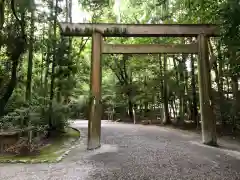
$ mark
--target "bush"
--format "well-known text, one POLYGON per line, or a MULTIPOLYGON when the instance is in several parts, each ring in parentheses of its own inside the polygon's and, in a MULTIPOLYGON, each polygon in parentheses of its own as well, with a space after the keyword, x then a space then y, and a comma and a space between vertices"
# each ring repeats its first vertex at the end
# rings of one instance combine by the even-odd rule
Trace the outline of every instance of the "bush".
POLYGON ((58 104, 60 103, 54 102, 53 103, 51 115, 52 120, 52 124, 56 130, 58 130, 62 131, 69 125, 68 121, 70 113, 70 109, 68 105, 58 104))
POLYGON ((70 116, 70 118, 75 119, 86 119, 88 115, 87 112, 88 114, 88 101, 85 99, 79 99, 81 100, 71 102, 71 104, 69 104, 70 116))
POLYGON ((22 108, 18 108, 4 116, 0 119, 0 128, 3 129, 10 129, 19 128, 23 128, 26 123, 29 112, 29 108, 25 107, 20 107, 22 108))
POLYGON ((16 93, 13 93, 12 97, 10 98, 5 108, 5 113, 7 114, 14 111, 16 109, 20 107, 23 107, 25 105, 25 101, 24 96, 20 96, 16 93))
POLYGON ((22 104, 21 107, 12 110, 0 119, 0 129, 5 129, 3 130, 12 129, 17 129, 19 128, 23 129, 27 127, 32 126, 34 127, 34 131, 39 132, 44 132, 48 129, 49 125, 49 118, 51 114, 52 122, 53 126, 58 130, 63 131, 66 126, 68 126, 68 122, 69 114, 70 114, 69 107, 66 105, 60 104, 56 102, 53 102, 52 111, 50 115, 49 112, 49 106, 47 101, 47 103, 39 99, 34 99, 31 104, 22 104))

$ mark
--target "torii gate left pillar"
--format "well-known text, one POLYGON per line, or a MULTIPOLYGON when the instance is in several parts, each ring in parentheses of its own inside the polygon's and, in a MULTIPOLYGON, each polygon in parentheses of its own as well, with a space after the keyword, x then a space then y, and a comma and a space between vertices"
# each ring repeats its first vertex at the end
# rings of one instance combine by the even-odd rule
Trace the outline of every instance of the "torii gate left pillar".
POLYGON ((101 60, 102 52, 102 39, 103 41, 102 35, 100 32, 94 31, 92 35, 92 47, 91 66, 90 87, 90 108, 88 122, 88 147, 86 147, 90 150, 98 148, 102 145, 100 143, 101 135, 101 115, 102 117, 101 111, 102 107, 101 100, 101 90, 102 70, 101 60))

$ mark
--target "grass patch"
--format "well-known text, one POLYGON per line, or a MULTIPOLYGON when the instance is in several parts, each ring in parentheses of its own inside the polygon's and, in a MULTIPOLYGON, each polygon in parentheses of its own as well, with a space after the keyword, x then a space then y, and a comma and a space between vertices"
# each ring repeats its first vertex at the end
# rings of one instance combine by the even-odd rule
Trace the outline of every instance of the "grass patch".
POLYGON ((57 158, 64 154, 65 151, 70 147, 71 147, 72 143, 80 137, 80 133, 74 129, 72 128, 66 128, 65 133, 62 133, 62 134, 55 138, 50 139, 50 143, 40 149, 40 151, 38 155, 23 156, 9 155, 0 156, 0 162, 23 161, 21 162, 42 162, 40 161, 54 162, 58 159, 57 158))

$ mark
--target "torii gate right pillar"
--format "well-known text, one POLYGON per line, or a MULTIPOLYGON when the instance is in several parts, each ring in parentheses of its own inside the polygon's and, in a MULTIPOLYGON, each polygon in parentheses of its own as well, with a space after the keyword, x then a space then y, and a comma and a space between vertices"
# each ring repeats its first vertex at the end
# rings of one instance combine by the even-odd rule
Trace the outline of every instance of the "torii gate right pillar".
POLYGON ((217 145, 216 126, 216 118, 214 114, 212 105, 211 100, 211 96, 212 92, 211 87, 211 77, 210 73, 211 73, 209 61, 208 43, 207 42, 208 38, 205 34, 200 34, 198 37, 199 48, 198 67, 198 74, 199 88, 200 106, 201 118, 202 136, 202 140, 204 144, 216 146, 217 145))

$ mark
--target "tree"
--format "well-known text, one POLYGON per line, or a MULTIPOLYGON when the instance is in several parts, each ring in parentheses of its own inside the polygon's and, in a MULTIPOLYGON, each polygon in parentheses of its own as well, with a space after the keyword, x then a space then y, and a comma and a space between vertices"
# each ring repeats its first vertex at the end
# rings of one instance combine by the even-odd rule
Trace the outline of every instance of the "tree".
MULTIPOLYGON (((9 29, 11 30, 5 40, 4 38, 3 41, 6 44, 7 48, 7 55, 9 59, 12 63, 11 74, 11 78, 5 89, 4 93, 0 99, 1 106, 0 111, 0 117, 4 115, 4 111, 8 101, 12 94, 16 86, 17 82, 17 70, 19 63, 20 56, 25 52, 26 43, 25 24, 25 13, 24 11, 26 7, 20 5, 19 8, 20 14, 20 18, 17 16, 16 11, 16 5, 14 0, 12 0, 10 4, 12 13, 15 19, 15 20, 12 25, 16 25, 17 29, 17 34, 13 29, 9 29), (13 33, 14 34, 16 35, 14 37, 13 33)), ((7 29, 11 27, 11 25, 9 25, 5 28, 7 29)), ((3 21, 2 22, 4 23, 4 19, 2 19, 3 21)))
POLYGON ((30 27, 30 31, 29 46, 28 63, 27 81, 26 90, 26 99, 28 102, 31 98, 32 78, 33 60, 33 52, 34 38, 35 24, 34 20, 35 21, 34 9, 32 6, 31 10, 31 14, 30 27))

